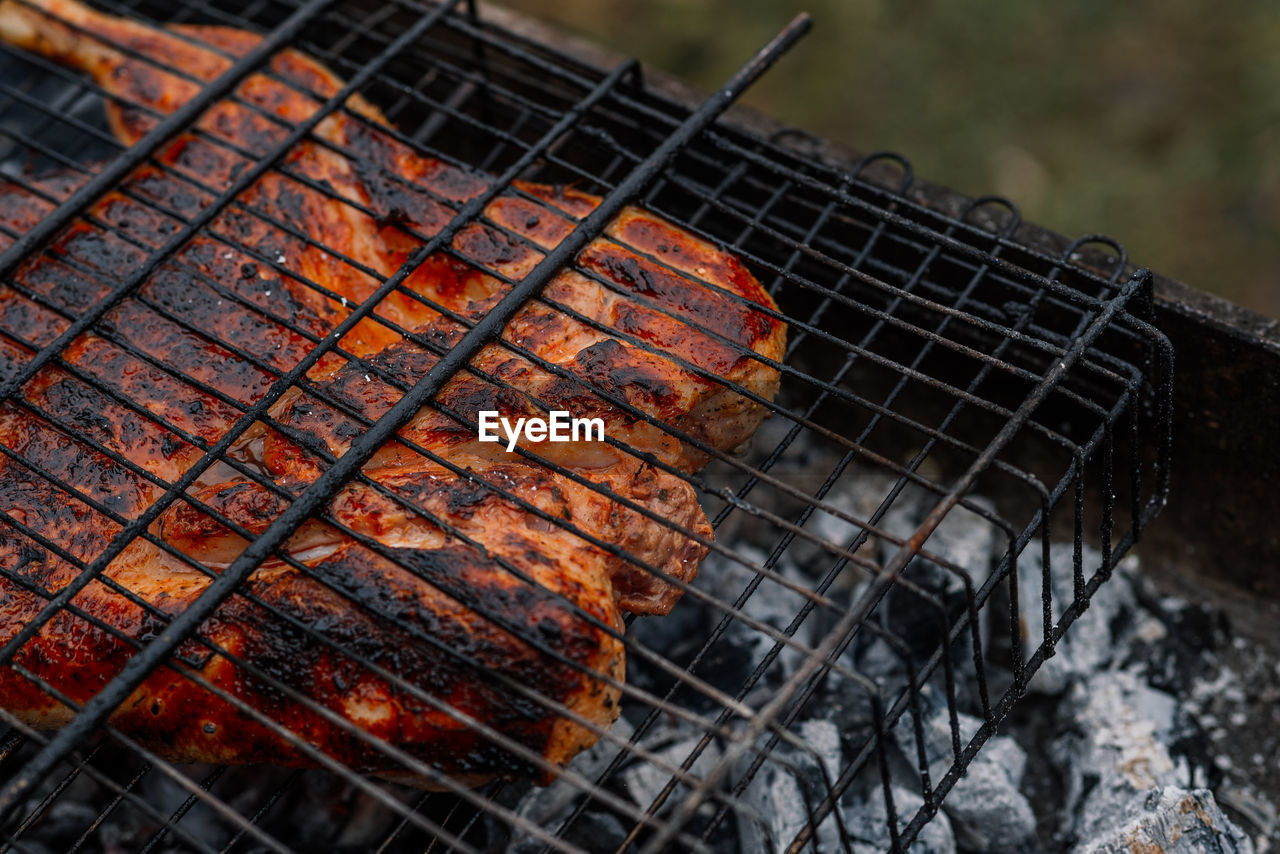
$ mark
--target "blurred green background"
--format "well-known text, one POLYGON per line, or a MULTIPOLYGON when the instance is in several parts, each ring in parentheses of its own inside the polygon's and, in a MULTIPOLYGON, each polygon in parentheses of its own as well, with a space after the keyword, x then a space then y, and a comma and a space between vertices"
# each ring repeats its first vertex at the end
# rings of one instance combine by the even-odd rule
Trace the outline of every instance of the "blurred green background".
POLYGON ((1068 235, 1103 231, 1123 241, 1134 261, 1280 319, 1280 1, 1241 0, 1215 8, 1203 0, 1083 0, 1061 3, 990 0, 980 3, 867 0, 499 0, 708 89, 717 85, 801 8, 814 14, 815 30, 748 94, 746 102, 789 123, 863 151, 890 148, 911 157, 919 175, 971 195, 1000 192, 1019 203, 1026 218, 1068 235))

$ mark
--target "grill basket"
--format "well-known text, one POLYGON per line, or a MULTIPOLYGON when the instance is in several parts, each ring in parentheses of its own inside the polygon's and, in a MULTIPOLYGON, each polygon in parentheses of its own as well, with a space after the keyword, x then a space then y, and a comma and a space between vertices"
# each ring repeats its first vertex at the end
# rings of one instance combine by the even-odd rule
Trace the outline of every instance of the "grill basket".
MULTIPOLYGON (((165 666, 187 679, 214 651, 199 633, 218 600, 243 595, 238 582, 361 470, 360 454, 379 446, 399 425, 370 423, 328 481, 307 492, 212 585, 205 610, 164 617, 133 658, 60 732, 35 731, 1 711, 10 728, 0 749, 4 841, 14 850, 615 850, 902 850, 936 818, 942 800, 1163 503, 1167 487, 1171 350, 1151 321, 1151 275, 1129 267, 1118 243, 1090 235, 1057 257, 1014 239, 1020 218, 1010 202, 985 196, 955 215, 913 202, 911 166, 899 155, 877 154, 840 168, 710 119, 728 102, 722 91, 696 112, 648 88, 630 62, 606 74, 495 25, 468 9, 393 2, 111 2, 100 9, 145 21, 221 24, 267 34, 267 50, 290 46, 319 59, 385 112, 404 142, 445 161, 519 179, 569 184, 618 204, 636 203, 737 254, 776 300, 789 331, 779 396, 747 449, 712 453, 706 470, 687 476, 716 532, 708 557, 670 616, 628 619, 621 719, 547 788, 510 780, 427 793, 358 774, 331 760, 320 770, 175 765, 149 753, 105 721, 143 675, 165 666)), ((201 447, 213 462, 275 399, 236 400, 137 346, 111 312, 128 303, 206 341, 213 336, 140 287, 175 254, 170 247, 136 246, 142 262, 116 271, 109 297, 73 310, 23 286, 13 275, 134 168, 154 161, 160 131, 125 150, 106 129, 103 92, 78 73, 17 49, 0 53, 0 173, 54 211, 25 233, 5 233, 2 338, 16 358, 0 382, 6 403, 126 466, 81 427, 74 411, 47 411, 24 395, 38 371, 57 368, 147 426, 201 447), (238 419, 221 440, 206 442, 144 400, 132 399, 65 356, 69 344, 86 330, 170 376, 175 387, 222 401, 238 419), (57 336, 29 338, 27 317, 53 315, 57 336), (48 176, 70 174, 81 189, 59 193, 48 176)), ((146 515, 134 519, 3 445, 5 462, 51 492, 120 521, 115 551, 140 537, 167 549, 146 515)), ((71 562, 88 584, 111 554, 83 554, 0 506, 6 541, 71 562)), ((48 600, 39 619, 0 649, 0 667, 22 668, 14 657, 44 621, 77 611, 71 588, 39 590, 14 566, 0 567, 8 583, 48 600)), ((462 345, 405 395, 406 412, 416 410, 475 354, 462 345)), ((305 365, 282 371, 228 337, 214 343, 266 373, 281 390, 307 384, 305 365)), ((212 189, 213 202, 174 233, 174 247, 209 224, 238 194, 212 189)), ((180 131, 235 86, 206 90, 167 122, 180 131)), ((463 341, 485 344, 504 324, 501 313, 477 322, 463 341)), ((228 246, 287 276, 288 264, 223 235, 228 246)), ((278 149, 238 186, 269 169, 299 177, 278 149)), ((539 299, 537 282, 512 283, 519 300, 539 299)), ((262 55, 251 55, 228 74, 260 72, 262 55)), ((165 483, 164 505, 182 499, 187 485, 165 483)), ((339 345, 311 334, 313 359, 339 345)), ((576 224, 583 241, 600 232, 588 218, 576 224)), ((18 670, 43 691, 56 690, 31 671, 18 670)), ((397 689, 422 695, 431 688, 402 681, 397 689)), ((382 283, 381 293, 403 289, 399 275, 382 283)), ((758 57, 742 84, 778 53, 758 57)), ((316 645, 336 641, 304 624, 316 645)), ((127 229, 94 223, 131 242, 127 229)), ((241 298, 235 311, 262 312, 241 298)))

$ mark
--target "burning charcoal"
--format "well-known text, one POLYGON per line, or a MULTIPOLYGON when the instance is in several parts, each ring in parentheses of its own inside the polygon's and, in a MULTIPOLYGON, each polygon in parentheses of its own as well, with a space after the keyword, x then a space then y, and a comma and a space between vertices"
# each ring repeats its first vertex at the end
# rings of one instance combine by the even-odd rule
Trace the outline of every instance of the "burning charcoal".
MULTIPOLYGON (((17 849, 40 851, 69 849, 80 835, 97 819, 99 810, 86 801, 60 797, 50 805, 42 820, 21 837, 23 848, 17 849)), ((25 816, 35 807, 37 802, 24 809, 25 816)))
MULTIPOLYGON (((846 476, 837 487, 823 499, 823 503, 856 520, 869 521, 893 489, 894 479, 878 471, 865 471, 851 477, 846 476)), ((865 538, 865 545, 860 546, 858 553, 873 558, 879 553, 879 540, 874 534, 866 536, 863 527, 819 509, 813 513, 805 528, 823 541, 844 548, 850 548, 865 538)), ((812 542, 798 538, 790 550, 801 565, 809 568, 814 576, 824 574, 838 558, 831 552, 812 542)), ((836 583, 836 589, 852 590, 867 581, 866 573, 850 566, 836 583)))
POLYGON ((67 850, 67 846, 61 846, 57 849, 49 847, 42 843, 35 841, 31 841, 27 838, 23 836, 20 849, 16 847, 12 850, 20 851, 23 854, 52 854, 56 850, 67 850))
MULTIPOLYGON (((712 647, 697 672, 710 683, 730 692, 737 692, 776 644, 774 639, 739 619, 734 619, 727 627, 724 634, 712 647)), ((800 612, 806 601, 804 596, 771 579, 765 578, 738 611, 742 614, 779 631, 785 630, 800 612)), ((793 639, 801 648, 787 646, 782 649, 746 699, 749 704, 756 704, 766 698, 798 668, 806 652, 816 641, 816 621, 812 613, 795 631, 793 639)), ((755 576, 754 572, 738 563, 713 555, 704 562, 700 575, 705 589, 721 601, 733 604, 755 576)), ((747 547, 739 552, 748 563, 762 565, 767 556, 762 552, 747 547)), ((718 624, 724 613, 717 609, 708 609, 709 624, 703 636, 718 624)), ((785 577, 803 587, 809 584, 800 580, 793 569, 788 567, 777 570, 785 577)))
POLYGON ((857 673, 872 684, 868 684, 839 672, 829 672, 807 707, 809 715, 819 714, 837 726, 845 743, 851 745, 861 745, 874 735, 876 728, 876 714, 871 691, 882 697, 881 709, 882 713, 886 700, 905 685, 906 674, 901 662, 880 639, 859 634, 842 657, 841 663, 844 668, 857 673))
MULTIPOLYGON (((609 813, 588 811, 571 826, 563 837, 565 841, 584 850, 613 851, 618 850, 627 838, 627 829, 617 817, 609 813)), ((539 846, 540 852, 543 846, 539 846)))
MULTIPOLYGON (((912 586, 894 585, 877 611, 882 625, 910 648, 916 662, 921 663, 934 653, 944 641, 947 632, 966 613, 968 601, 964 578, 955 572, 925 559, 915 558, 904 568, 901 578, 912 586)), ((979 514, 961 505, 949 512, 925 544, 926 550, 967 573, 975 591, 991 572, 998 542, 996 528, 979 514)), ((884 528, 904 540, 913 534, 932 504, 930 495, 912 501, 901 500, 885 518, 884 528)), ((881 561, 889 562, 900 547, 886 540, 883 544, 881 561)), ((963 638, 953 651, 962 656, 968 645, 963 638)), ((975 498, 979 506, 989 507, 987 502, 975 498)))
MULTIPOLYGON (((847 744, 862 744, 874 734, 873 706, 867 692, 858 684, 841 674, 832 673, 827 676, 820 690, 814 697, 809 706, 812 711, 835 723, 847 744)), ((853 657, 847 654, 844 659, 848 661, 853 657)))
MULTIPOLYGON (((585 851, 614 851, 621 847, 627 836, 627 829, 617 817, 609 813, 588 810, 579 816, 560 838, 569 844, 585 851)), ((547 841, 531 836, 527 836, 507 847, 507 854, 539 854, 547 849, 547 841)), ((554 834, 570 814, 571 810, 565 809, 562 814, 557 815, 543 827, 554 834)))
MULTIPOLYGON (((854 854, 879 854, 891 850, 892 844, 883 791, 878 785, 865 800, 861 799, 843 807, 842 813, 854 854)), ((924 825, 909 848, 911 854, 956 854, 956 842, 950 823, 945 813, 939 813, 924 825)), ((892 786, 891 791, 894 808, 900 829, 904 829, 924 803, 923 798, 912 790, 901 786, 892 786)))
POLYGON ((679 665, 683 665, 694 657, 703 643, 706 622, 719 616, 708 613, 710 607, 691 596, 684 596, 675 606, 669 614, 661 617, 643 617, 635 619, 628 631, 629 635, 647 650, 664 657, 679 665))
MULTIPOLYGON (((761 765, 740 798, 744 808, 736 812, 742 851, 782 851, 808 823, 812 811, 830 791, 829 787, 839 776, 842 758, 839 731, 830 721, 813 720, 803 722, 791 730, 811 749, 805 752, 781 741, 774 747, 765 763, 761 765)), ((816 831, 819 849, 823 851, 841 850, 836 818, 829 814, 816 831)), ((734 772, 737 777, 744 775, 751 764, 750 754, 734 772)))
POLYGON ((323 844, 331 845, 334 851, 361 852, 379 844, 398 822, 397 818, 369 793, 362 791, 351 791, 345 803, 343 826, 337 836, 324 840, 323 844))
MULTIPOLYGON (((935 684, 925 684, 919 693, 922 710, 922 734, 925 757, 929 770, 930 779, 934 784, 950 770, 954 757, 950 714, 943 691, 935 684)), ((891 731, 892 738, 914 772, 919 766, 919 751, 916 739, 914 717, 909 708, 898 720, 891 731)), ((981 726, 980 719, 960 712, 956 716, 961 750, 981 726)), ((1020 775, 1025 763, 1025 754, 1012 770, 1020 775)))
POLYGON ((1124 821, 1127 804, 1144 798, 1156 786, 1188 786, 1186 767, 1177 768, 1158 735, 1167 737, 1172 728, 1174 699, 1143 684, 1132 672, 1100 671, 1085 681, 1075 683, 1062 702, 1059 719, 1064 735, 1050 747, 1050 754, 1062 770, 1066 783, 1066 813, 1074 817, 1074 830, 1078 839, 1091 839, 1124 821))
MULTIPOLYGON (((582 785, 559 778, 546 787, 530 787, 514 808, 514 812, 537 826, 555 828, 559 826, 558 815, 562 821, 583 796, 582 785)), ((577 756, 571 764, 570 769, 593 784, 613 760, 618 751, 625 749, 609 738, 603 738, 594 745, 577 756)), ((619 718, 610 729, 610 734, 624 741, 629 740, 634 730, 626 718, 619 718)))
MULTIPOLYGON (((150 843, 155 835, 163 829, 162 821, 131 804, 123 803, 108 814, 95 830, 94 839, 107 854, 140 850, 150 843)), ((175 781, 158 770, 153 769, 142 777, 133 787, 133 792, 144 799, 160 817, 167 817, 189 797, 189 793, 175 781)), ((201 804, 196 804, 182 819, 179 826, 188 834, 212 846, 221 846, 230 838, 226 824, 218 822, 217 817, 201 804)), ((172 833, 165 835, 157 850, 163 852, 183 850, 189 846, 172 833)), ((199 780, 210 770, 209 766, 188 766, 184 770, 199 780)))
MULTIPOLYGON (((995 736, 989 739, 944 800, 942 808, 950 819, 958 841, 967 849, 986 852, 1023 851, 1035 840, 1036 818, 1028 800, 1019 790, 1026 765, 1026 753, 1008 736, 995 736)), ((931 783, 936 784, 950 769, 954 758, 950 716, 939 692, 927 686, 921 697, 932 706, 924 717, 922 734, 931 783)), ((909 713, 903 716, 893 730, 894 738, 912 768, 918 767, 918 753, 912 718, 909 713)), ((965 746, 981 726, 981 719, 961 713, 957 717, 961 748, 965 746)))
MULTIPOLYGON (((287 801, 294 806, 293 815, 304 815, 304 805, 326 804, 326 808, 321 814, 307 816, 306 822, 300 822, 294 831, 295 841, 305 847, 324 847, 334 851, 358 851, 377 844, 388 833, 398 820, 389 810, 379 807, 374 796, 336 776, 315 771, 309 771, 302 774, 286 795, 287 801)), ((396 790, 388 787, 389 792, 395 796, 396 790)))
POLYGON ((1142 683, 1133 673, 1104 671, 1073 687, 1063 707, 1063 719, 1069 731, 1051 750, 1068 775, 1068 811, 1075 816, 1076 853, 1101 854, 1133 850, 1138 843, 1171 854, 1198 852, 1253 852, 1246 837, 1220 811, 1208 790, 1187 791, 1189 773, 1185 763, 1175 764, 1165 744, 1172 738, 1176 709, 1175 699, 1142 683))
MULTIPOLYGON (((976 589, 991 571, 997 545, 997 528, 979 513, 964 506, 958 506, 949 511, 924 545, 925 550, 969 573, 976 589)), ((927 499, 918 503, 901 501, 886 516, 882 527, 898 538, 908 539, 923 521, 926 513, 932 509, 927 499)), ((920 577, 912 579, 922 586, 928 585, 931 592, 963 591, 962 579, 929 560, 918 559, 912 563, 920 577)), ((888 561, 900 546, 886 540, 882 553, 882 560, 888 561)), ((991 503, 981 498, 970 498, 970 504, 995 513, 991 503)))
MULTIPOLYGON (((1030 684, 1032 690, 1051 695, 1059 694, 1067 688, 1072 679, 1084 678, 1111 663, 1115 652, 1113 627, 1127 622, 1121 618, 1132 614, 1136 607, 1136 597, 1126 572, 1116 572, 1108 582, 1100 587, 1084 611, 1057 645, 1053 657, 1044 662, 1030 684)), ((1043 573, 1040 547, 1033 541, 1017 560, 1019 599, 1024 654, 1028 657, 1042 644, 1044 631, 1042 599, 1043 573)), ((1057 621, 1074 598, 1074 553, 1072 544, 1059 543, 1050 545, 1050 564, 1053 620, 1057 621)), ((1101 561, 1100 553, 1086 545, 1082 552, 1085 580, 1096 571, 1101 561)))
POLYGON ((1134 852, 1159 852, 1163 854, 1253 854, 1254 848, 1248 837, 1225 816, 1208 790, 1200 789, 1190 791, 1171 786, 1152 789, 1142 797, 1127 803, 1124 821, 1109 832, 1083 842, 1072 849, 1072 854, 1130 854, 1134 852))
MULTIPOLYGON (((662 738, 651 741, 645 745, 654 754, 654 761, 638 759, 620 774, 626 794, 640 807, 647 808, 656 800, 673 777, 673 773, 665 768, 679 768, 699 745, 702 737, 696 734, 682 737, 673 742, 663 743, 662 738)), ((709 771, 721 757, 721 750, 714 740, 705 746, 687 773, 696 779, 709 771)), ((667 795, 660 812, 683 799, 688 791, 687 785, 680 783, 667 795)))
MULTIPOLYGON (((943 802, 943 810, 950 819, 958 840, 965 849, 986 852, 1025 852, 1034 842, 1036 834, 1036 817, 1027 798, 1022 795, 1008 772, 988 750, 993 746, 989 744, 970 765, 943 802)), ((1021 750, 1008 739, 1008 743, 1021 755, 1021 750)))
POLYGON ((685 826, 686 833, 693 838, 704 839, 713 854, 743 854, 746 850, 739 844, 738 829, 731 810, 729 816, 716 817, 724 804, 708 801, 701 805, 685 826))
POLYGON ((861 743, 871 736, 876 727, 876 712, 871 693, 873 688, 881 699, 881 715, 889 703, 907 684, 907 661, 883 639, 868 632, 860 632, 842 658, 843 666, 870 681, 871 685, 840 673, 831 673, 824 682, 823 689, 813 704, 813 709, 820 709, 824 717, 837 722, 847 743, 861 743))

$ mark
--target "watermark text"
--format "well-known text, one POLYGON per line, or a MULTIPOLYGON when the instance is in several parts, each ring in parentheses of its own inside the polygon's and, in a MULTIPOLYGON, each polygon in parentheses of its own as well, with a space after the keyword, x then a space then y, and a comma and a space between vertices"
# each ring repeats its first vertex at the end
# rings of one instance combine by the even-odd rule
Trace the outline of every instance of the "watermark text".
POLYGON ((519 417, 513 422, 496 411, 481 410, 478 414, 478 438, 480 442, 505 442, 507 452, 513 452, 520 439, 535 443, 544 441, 555 442, 604 441, 604 421, 600 418, 574 418, 568 411, 551 410, 548 418, 532 417, 519 417))

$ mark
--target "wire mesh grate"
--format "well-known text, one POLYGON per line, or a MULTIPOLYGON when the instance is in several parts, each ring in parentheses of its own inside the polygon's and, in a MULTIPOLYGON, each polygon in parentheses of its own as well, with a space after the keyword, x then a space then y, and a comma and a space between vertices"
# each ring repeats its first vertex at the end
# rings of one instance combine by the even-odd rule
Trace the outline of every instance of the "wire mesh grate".
MULTIPOLYGON (((1 714, 12 729, 0 752, 5 842, 14 850, 762 850, 901 850, 929 828, 945 795, 1161 505, 1167 489, 1170 347, 1150 322, 1150 280, 1108 239, 1084 238, 1057 258, 1015 241, 1017 209, 986 197, 955 217, 910 201, 911 168, 897 155, 871 155, 846 172, 711 120, 781 49, 766 52, 727 90, 693 112, 644 87, 634 63, 604 74, 447 4, 259 1, 253 4, 101 2, 100 10, 146 24, 214 25, 270 35, 258 53, 187 30, 222 76, 156 58, 145 44, 81 24, 70 31, 194 94, 170 116, 31 49, 0 52, 0 271, 2 564, 6 607, 1 714), (485 400, 536 415, 566 403, 616 419, 598 451, 612 470, 536 444, 518 447, 487 469, 455 450, 485 400), (575 561, 620 568, 632 614, 544 580, 575 561), (425 582, 456 614, 448 625, 404 604, 425 582), (537 332, 569 331, 599 358, 559 359, 537 332), (204 593, 155 592, 137 557, 204 593), (301 80, 278 52, 286 45, 333 71, 301 80), (739 408, 684 411, 654 403, 684 393, 739 408), (742 335, 786 326, 786 347, 771 355, 742 335), (556 721, 577 726, 566 756, 544 752, 556 721), (769 413, 740 448, 724 441, 738 418, 769 413), (350 238, 364 230, 395 251, 383 259, 350 238), (423 743, 413 726, 424 719, 453 737, 423 743), (565 686, 582 685, 606 698, 594 712, 565 686), (497 671, 484 658, 496 647, 515 651, 497 671), (209 735, 231 765, 188 740, 209 735), (408 711, 394 727, 377 717, 389 705, 408 711), (305 580, 282 594, 263 577, 305 580), (447 294, 416 271, 458 284, 447 294)), ((37 15, 44 2, 4 2, 37 15)))

